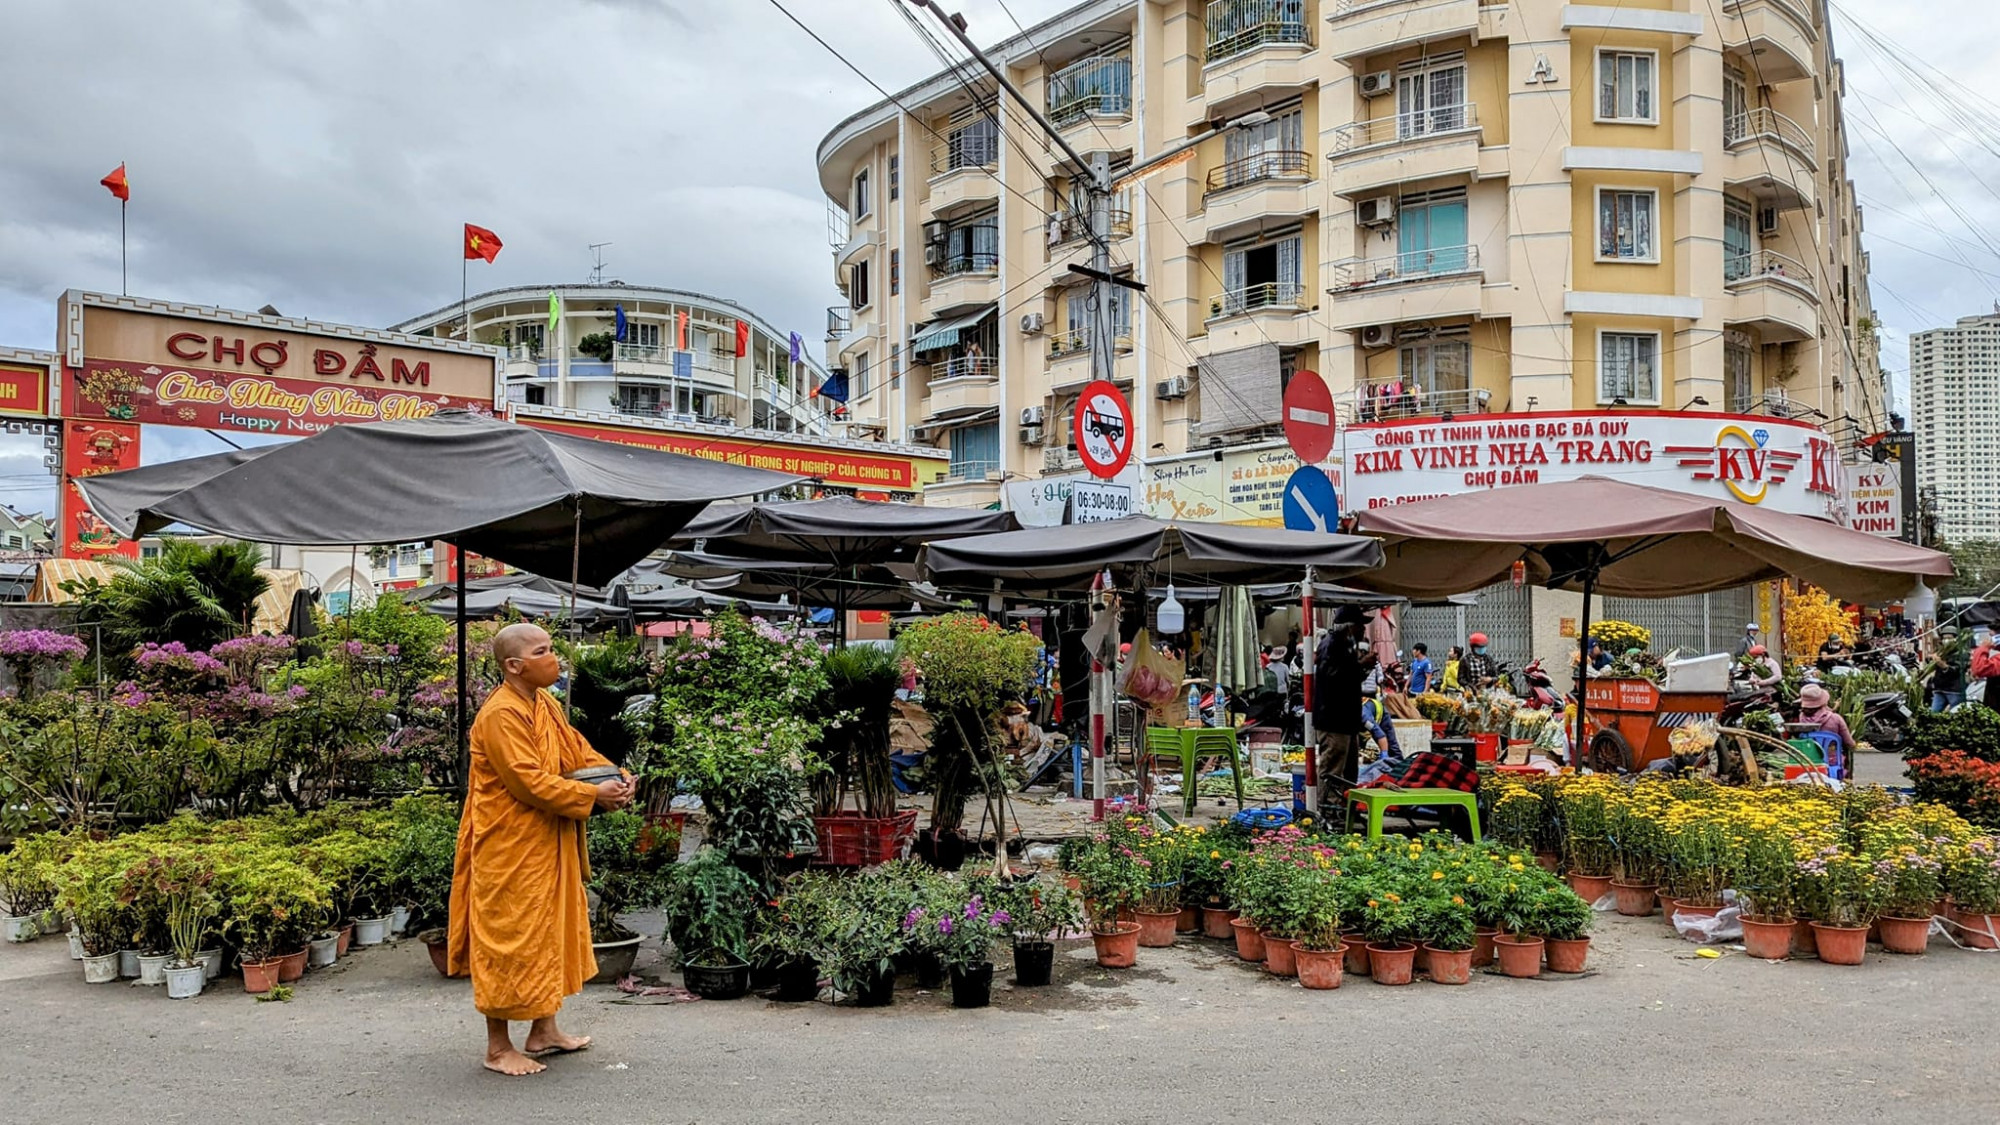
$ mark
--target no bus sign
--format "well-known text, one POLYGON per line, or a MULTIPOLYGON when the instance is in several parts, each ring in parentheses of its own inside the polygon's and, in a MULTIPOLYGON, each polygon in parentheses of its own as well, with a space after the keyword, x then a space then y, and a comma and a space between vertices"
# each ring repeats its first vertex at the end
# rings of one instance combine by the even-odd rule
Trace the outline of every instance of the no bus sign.
POLYGON ((1088 384, 1080 394, 1073 418, 1072 440, 1085 466, 1092 475, 1104 479, 1113 478, 1125 467, 1131 457, 1134 438, 1131 409, 1123 393, 1111 381, 1099 380, 1088 384))

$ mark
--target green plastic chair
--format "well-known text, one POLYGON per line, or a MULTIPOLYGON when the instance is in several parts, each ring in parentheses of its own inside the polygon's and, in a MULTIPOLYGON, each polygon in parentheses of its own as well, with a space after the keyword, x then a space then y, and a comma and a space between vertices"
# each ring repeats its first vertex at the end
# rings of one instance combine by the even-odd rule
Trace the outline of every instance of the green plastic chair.
POLYGON ((1241 768, 1237 732, 1229 728, 1175 728, 1147 727, 1145 733, 1145 749, 1148 757, 1177 759, 1181 767, 1184 816, 1193 814, 1197 802, 1195 774, 1199 760, 1205 757, 1226 757, 1230 764, 1238 807, 1243 805, 1241 768))
POLYGON ((1350 789, 1343 800, 1346 817, 1343 830, 1350 827, 1356 803, 1365 806, 1368 821, 1367 835, 1370 840, 1381 838, 1384 812, 1391 807, 1418 806, 1454 806, 1466 809, 1473 843, 1479 842, 1481 834, 1476 794, 1453 789, 1374 787, 1350 789))

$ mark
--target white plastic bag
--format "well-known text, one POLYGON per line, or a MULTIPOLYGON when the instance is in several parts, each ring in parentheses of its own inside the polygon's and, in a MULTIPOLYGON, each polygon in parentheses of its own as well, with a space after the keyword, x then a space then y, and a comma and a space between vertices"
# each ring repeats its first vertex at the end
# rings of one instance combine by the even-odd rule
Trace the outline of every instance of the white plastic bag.
POLYGON ((1741 941, 1743 934, 1736 891, 1726 889, 1723 893, 1725 906, 1716 916, 1710 917, 1676 912, 1672 919, 1676 931, 1685 939, 1703 944, 1727 943, 1741 941))

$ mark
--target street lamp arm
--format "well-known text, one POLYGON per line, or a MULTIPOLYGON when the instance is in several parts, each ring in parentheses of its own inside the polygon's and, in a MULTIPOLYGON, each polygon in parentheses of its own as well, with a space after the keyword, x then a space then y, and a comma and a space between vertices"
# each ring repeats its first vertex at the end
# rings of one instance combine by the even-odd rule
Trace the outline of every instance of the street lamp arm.
POLYGON ((1114 192, 1139 181, 1166 167, 1181 161, 1202 143, 1235 129, 1253 128, 1271 120, 1271 113, 1259 110, 1229 121, 1212 125, 1203 132, 1187 138, 1125 171, 1109 188, 1114 192))

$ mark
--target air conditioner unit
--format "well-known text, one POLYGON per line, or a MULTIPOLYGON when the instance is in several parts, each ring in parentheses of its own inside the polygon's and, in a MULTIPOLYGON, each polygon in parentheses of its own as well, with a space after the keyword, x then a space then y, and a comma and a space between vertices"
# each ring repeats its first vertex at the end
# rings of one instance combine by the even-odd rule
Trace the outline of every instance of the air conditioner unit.
POLYGON ((1395 341, 1395 332, 1393 326, 1385 325, 1369 325, 1359 330, 1359 342, 1361 347, 1371 349, 1380 349, 1392 346, 1395 341))
POLYGON ((1356 209, 1357 223, 1364 226, 1379 226, 1391 224, 1395 218, 1396 200, 1392 195, 1365 199, 1358 201, 1356 209))
POLYGON ((946 247, 940 243, 933 243, 925 246, 924 251, 924 261, 927 266, 937 266, 945 260, 946 254, 946 247))
POLYGON ((1757 229, 1759 234, 1764 235, 1776 234, 1780 230, 1779 213, 1775 206, 1758 207, 1757 214, 1757 229))
POLYGON ((1020 321, 1020 331, 1026 335, 1036 335, 1042 332, 1045 324, 1044 314, 1037 312, 1022 314, 1020 321))
POLYGON ((1024 426, 1019 431, 1020 442, 1025 445, 1039 445, 1043 443, 1044 433, 1043 427, 1038 425, 1024 426))
POLYGON ((1043 423, 1045 416, 1045 408, 1041 406, 1029 406, 1021 409, 1019 416, 1019 424, 1024 427, 1039 426, 1043 423))
POLYGON ((1187 375, 1175 375, 1163 380, 1159 381, 1156 387, 1156 396, 1161 399, 1177 399, 1186 397, 1189 391, 1189 381, 1187 375))
POLYGON ((949 224, 941 220, 925 222, 923 229, 925 240, 930 243, 942 243, 948 238, 949 224))
POLYGON ((1071 455, 1067 449, 1060 445, 1050 445, 1044 447, 1044 460, 1043 465, 1044 471, 1061 471, 1069 467, 1069 462, 1071 455))
POLYGON ((1380 71, 1362 75, 1360 79, 1360 93, 1365 97, 1374 97, 1392 93, 1395 88, 1395 77, 1392 71, 1380 71))

